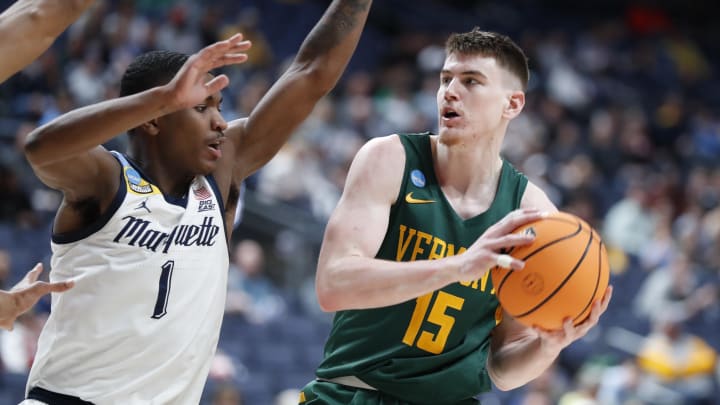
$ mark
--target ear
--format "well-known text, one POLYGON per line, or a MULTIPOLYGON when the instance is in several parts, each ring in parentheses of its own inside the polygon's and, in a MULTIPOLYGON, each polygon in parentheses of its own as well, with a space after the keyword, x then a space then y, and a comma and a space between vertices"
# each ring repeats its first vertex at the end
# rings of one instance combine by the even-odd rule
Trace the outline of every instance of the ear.
POLYGON ((159 132, 158 120, 157 118, 146 122, 140 125, 139 127, 143 132, 148 134, 151 135, 157 135, 159 132))
POLYGON ((519 115, 523 109, 525 104, 525 95, 523 91, 516 90, 509 93, 507 103, 503 112, 503 116, 508 119, 512 119, 519 115))

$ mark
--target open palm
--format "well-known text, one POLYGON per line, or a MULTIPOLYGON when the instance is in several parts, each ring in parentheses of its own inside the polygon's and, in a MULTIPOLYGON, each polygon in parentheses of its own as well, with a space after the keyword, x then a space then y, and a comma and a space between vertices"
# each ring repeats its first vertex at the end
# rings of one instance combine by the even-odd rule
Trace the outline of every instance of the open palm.
POLYGON ((175 107, 179 109, 191 107, 205 100, 208 96, 221 90, 229 84, 229 80, 226 75, 220 75, 208 81, 207 74, 212 70, 224 66, 242 63, 247 60, 247 56, 244 52, 251 48, 251 42, 243 39, 242 34, 236 34, 229 39, 217 42, 204 48, 195 54, 191 55, 172 80, 167 86, 172 95, 175 107))

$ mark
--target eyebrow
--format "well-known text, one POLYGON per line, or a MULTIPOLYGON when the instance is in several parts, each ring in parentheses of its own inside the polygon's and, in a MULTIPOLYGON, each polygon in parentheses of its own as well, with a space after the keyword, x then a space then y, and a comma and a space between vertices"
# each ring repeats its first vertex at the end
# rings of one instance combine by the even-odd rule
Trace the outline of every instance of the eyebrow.
MULTIPOLYGON (((205 100, 206 102, 211 101, 213 101, 214 97, 214 95, 210 94, 212 95, 208 95, 205 100)), ((221 95, 217 103, 220 104, 224 101, 224 99, 221 95)))
MULTIPOLYGON (((464 76, 480 76, 486 78, 487 76, 481 72, 476 70, 469 70, 461 72, 460 73, 459 75, 464 76)), ((441 74, 453 74, 450 70, 444 69, 441 72, 441 74)))

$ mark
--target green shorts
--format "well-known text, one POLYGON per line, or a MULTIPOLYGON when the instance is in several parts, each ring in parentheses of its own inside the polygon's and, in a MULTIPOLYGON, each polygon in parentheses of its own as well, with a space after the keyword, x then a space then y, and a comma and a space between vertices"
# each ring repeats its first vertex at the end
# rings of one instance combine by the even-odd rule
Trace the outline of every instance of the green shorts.
MULTIPOLYGON (((301 391, 299 405, 346 405, 350 404, 355 405, 414 405, 382 393, 378 391, 350 387, 330 382, 316 380, 305 386, 301 391)), ((459 405, 479 405, 478 401, 474 399, 469 399, 456 404, 459 405)))

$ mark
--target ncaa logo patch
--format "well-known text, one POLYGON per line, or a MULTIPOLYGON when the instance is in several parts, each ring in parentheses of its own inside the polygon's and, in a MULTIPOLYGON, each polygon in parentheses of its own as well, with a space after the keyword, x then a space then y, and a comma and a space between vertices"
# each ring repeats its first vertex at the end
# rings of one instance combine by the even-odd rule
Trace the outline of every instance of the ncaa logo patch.
POLYGON ((125 170, 125 174, 128 181, 128 185, 131 190, 136 193, 141 194, 148 194, 153 192, 152 185, 143 179, 135 169, 129 167, 125 170))
POLYGON ((131 184, 138 185, 142 182, 142 179, 138 172, 134 169, 129 167, 126 170, 126 176, 128 180, 131 184))
POLYGON ((416 187, 420 187, 420 188, 424 187, 426 183, 426 179, 424 175, 420 170, 416 169, 410 173, 411 181, 416 187))

